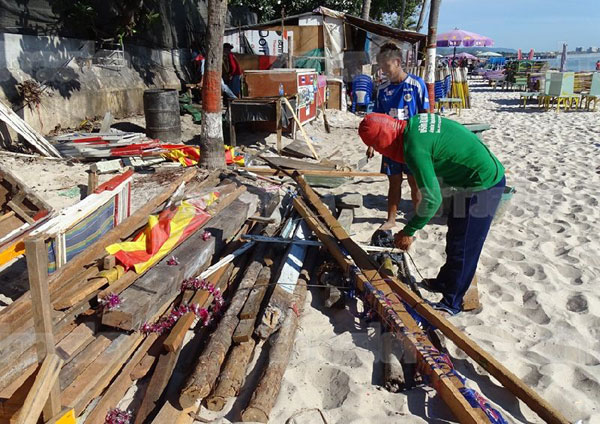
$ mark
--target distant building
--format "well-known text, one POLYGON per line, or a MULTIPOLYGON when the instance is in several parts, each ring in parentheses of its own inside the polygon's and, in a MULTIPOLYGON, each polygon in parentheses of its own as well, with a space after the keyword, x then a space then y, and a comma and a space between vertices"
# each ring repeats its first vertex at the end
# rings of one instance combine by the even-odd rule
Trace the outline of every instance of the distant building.
POLYGON ((582 47, 576 47, 575 52, 580 53, 582 53, 584 48, 582 47))
POLYGON ((590 47, 587 49, 587 53, 598 53, 600 50, 598 47, 590 47))

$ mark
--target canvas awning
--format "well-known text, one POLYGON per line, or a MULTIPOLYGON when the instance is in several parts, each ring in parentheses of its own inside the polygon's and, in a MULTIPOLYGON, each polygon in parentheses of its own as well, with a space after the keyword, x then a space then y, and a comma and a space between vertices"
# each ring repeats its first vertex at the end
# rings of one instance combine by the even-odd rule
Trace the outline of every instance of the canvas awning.
MULTIPOLYGON (((284 24, 302 18, 310 16, 319 15, 341 19, 347 23, 360 29, 371 33, 401 41, 408 42, 412 44, 419 42, 424 42, 427 36, 418 32, 402 30, 380 23, 363 19, 355 16, 323 7, 320 7, 311 12, 285 17, 284 24)), ((239 31, 250 30, 254 30, 281 24, 281 18, 267 22, 226 29, 225 34, 235 33, 239 31)))

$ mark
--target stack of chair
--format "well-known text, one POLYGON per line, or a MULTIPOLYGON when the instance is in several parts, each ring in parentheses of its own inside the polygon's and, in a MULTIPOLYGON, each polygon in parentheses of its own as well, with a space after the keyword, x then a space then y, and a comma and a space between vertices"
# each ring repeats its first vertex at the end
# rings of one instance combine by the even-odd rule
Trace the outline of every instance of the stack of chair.
POLYGON ((549 110, 552 106, 556 105, 556 111, 559 112, 561 105, 567 110, 573 107, 573 106, 578 107, 581 101, 581 95, 574 92, 575 76, 575 72, 546 72, 544 95, 539 97, 539 104, 549 110))

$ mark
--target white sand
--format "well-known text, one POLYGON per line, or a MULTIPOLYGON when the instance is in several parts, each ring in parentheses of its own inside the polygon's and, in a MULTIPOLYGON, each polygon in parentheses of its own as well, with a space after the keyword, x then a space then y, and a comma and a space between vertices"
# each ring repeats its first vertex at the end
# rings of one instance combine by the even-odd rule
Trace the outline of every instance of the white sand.
MULTIPOLYGON (((473 108, 451 118, 464 122, 487 122, 494 128, 484 133, 485 142, 509 170, 507 182, 518 190, 502 220, 494 224, 486 243, 478 269, 480 298, 484 309, 478 313, 463 313, 450 320, 573 421, 600 422, 600 290, 595 285, 600 274, 600 210, 598 203, 600 196, 600 112, 540 112, 537 108, 517 109, 518 93, 495 91, 476 83, 472 88, 473 108)), ((283 423, 294 414, 300 413, 291 423, 321 423, 320 415, 310 408, 320 408, 329 423, 358 423, 437 422, 454 421, 452 415, 432 389, 418 388, 402 394, 390 394, 378 386, 381 382, 380 367, 373 365, 379 354, 379 341, 373 328, 359 319, 353 306, 341 311, 324 311, 318 290, 309 295, 293 355, 271 418, 272 423, 283 423)), ((448 343, 456 369, 469 379, 468 386, 475 388, 512 422, 543 422, 529 408, 500 386, 462 352, 448 343)), ((356 239, 367 243, 373 231, 384 221, 387 185, 385 180, 370 179, 344 185, 333 192, 358 192, 364 195, 365 206, 359 210, 352 228, 356 239)), ((342 113, 330 113, 330 123, 337 128, 328 136, 317 123, 307 129, 325 152, 340 151, 332 159, 344 158, 347 163, 355 163, 363 156, 365 148, 356 134, 357 119, 342 113)), ((431 223, 418 233, 411 254, 424 277, 434 277, 445 259, 445 225, 431 223)), ((410 212, 408 189, 405 185, 401 210, 410 212)), ((366 169, 377 171, 381 159, 376 158, 366 169)))
MULTIPOLYGON (((483 347, 573 421, 600 422, 600 289, 594 286, 600 274, 600 209, 598 203, 600 196, 600 113, 575 112, 567 113, 541 112, 531 106, 525 111, 517 108, 517 94, 490 90, 476 83, 472 90, 473 108, 456 117, 460 122, 487 122, 495 128, 484 133, 485 142, 509 170, 508 184, 517 188, 517 193, 502 220, 494 225, 486 243, 478 269, 480 298, 484 309, 478 313, 464 313, 450 319, 483 347)), ((319 290, 309 293, 293 354, 271 417, 272 423, 283 423, 293 416, 292 424, 324 422, 315 408, 320 409, 328 423, 454 422, 452 415, 431 388, 424 387, 393 395, 381 388, 380 343, 376 323, 367 324, 357 316, 361 305, 351 304, 344 310, 324 310, 319 290)), ((57 168, 44 164, 10 159, 11 167, 57 209, 76 201, 58 196, 60 190, 88 182, 84 166, 57 168), (40 182, 40 170, 50 170, 54 177, 51 184, 40 182)), ((537 416, 450 343, 449 348, 457 370, 469 379, 469 386, 477 389, 512 422, 542 422, 537 416)), ((306 129, 326 156, 354 164, 363 157, 365 148, 355 132, 360 119, 350 114, 329 111, 329 119, 334 131, 326 135, 318 122, 306 129)), ((356 192, 364 195, 365 206, 357 211, 352 231, 357 241, 368 242, 373 231, 384 221, 387 185, 385 179, 364 179, 345 184, 333 193, 356 192)), ((444 261, 445 225, 435 223, 418 232, 411 254, 424 277, 433 277, 444 261)), ((245 403, 237 401, 232 412, 224 414, 201 413, 223 423, 234 422, 245 403)), ((400 209, 411 212, 406 185, 400 209)), ((380 158, 375 158, 365 169, 379 170, 380 158)), ((265 138, 270 146, 275 146, 274 134, 265 138)))

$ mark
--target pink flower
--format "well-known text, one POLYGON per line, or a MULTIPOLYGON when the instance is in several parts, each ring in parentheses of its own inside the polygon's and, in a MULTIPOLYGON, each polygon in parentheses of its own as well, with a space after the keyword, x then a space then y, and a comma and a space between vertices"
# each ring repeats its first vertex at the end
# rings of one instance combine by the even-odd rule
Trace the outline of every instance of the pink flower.
POLYGON ((212 236, 212 235, 209 231, 205 230, 202 235, 203 242, 209 240, 212 236))
POLYGON ((124 411, 118 408, 110 409, 105 418, 105 424, 129 424, 132 417, 132 414, 126 411, 124 411))
POLYGON ((121 299, 118 294, 112 293, 108 293, 100 302, 105 309, 107 310, 111 310, 117 308, 121 303, 121 299))

